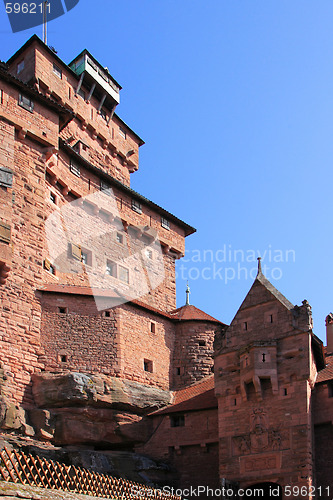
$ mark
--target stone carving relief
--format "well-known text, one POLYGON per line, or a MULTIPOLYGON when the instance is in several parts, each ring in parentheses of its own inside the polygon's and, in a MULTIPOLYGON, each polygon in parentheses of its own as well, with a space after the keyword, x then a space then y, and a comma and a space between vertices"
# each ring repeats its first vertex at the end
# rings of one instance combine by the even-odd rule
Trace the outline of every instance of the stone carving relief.
POLYGON ((250 414, 249 423, 250 433, 233 437, 233 447, 235 455, 244 455, 260 453, 267 451, 285 449, 289 448, 289 438, 288 433, 284 433, 279 429, 273 428, 269 428, 268 412, 262 408, 254 408, 250 414))

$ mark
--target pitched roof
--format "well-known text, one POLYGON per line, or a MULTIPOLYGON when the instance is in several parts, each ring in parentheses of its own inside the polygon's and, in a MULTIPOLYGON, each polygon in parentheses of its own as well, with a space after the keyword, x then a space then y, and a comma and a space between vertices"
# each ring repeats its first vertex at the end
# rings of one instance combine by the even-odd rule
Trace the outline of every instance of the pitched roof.
POLYGON ((214 375, 210 375, 202 380, 188 387, 174 392, 173 403, 166 407, 151 413, 152 416, 159 415, 182 412, 203 410, 204 409, 210 409, 217 408, 218 404, 214 392, 214 375))
POLYGON ((325 368, 319 372, 315 383, 319 383, 331 380, 333 379, 333 354, 326 356, 326 362, 327 364, 325 368))
POLYGON ((203 311, 192 305, 185 305, 169 313, 172 318, 181 321, 209 321, 218 323, 223 324, 223 323, 209 315, 203 311))
POLYGON ((272 285, 264 275, 261 270, 261 265, 259 261, 258 271, 257 275, 250 289, 242 303, 240 307, 239 306, 239 311, 243 309, 256 304, 253 303, 253 299, 257 300, 257 295, 255 291, 254 292, 255 288, 261 285, 276 299, 289 310, 293 310, 294 306, 287 298, 272 285))

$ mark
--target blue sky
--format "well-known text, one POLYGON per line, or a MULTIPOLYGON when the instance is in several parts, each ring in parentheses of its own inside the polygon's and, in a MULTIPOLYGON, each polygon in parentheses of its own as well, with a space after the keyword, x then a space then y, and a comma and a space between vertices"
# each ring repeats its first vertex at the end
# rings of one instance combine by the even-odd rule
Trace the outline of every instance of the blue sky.
MULTIPOLYGON (((68 63, 85 47, 105 66, 123 87, 118 113, 146 142, 141 151, 139 171, 132 175, 132 187, 198 229, 197 233, 188 238, 185 262, 178 262, 178 306, 185 302, 186 278, 191 282, 191 303, 227 323, 231 321, 252 283, 250 272, 257 264, 251 260, 254 253, 262 253, 267 277, 293 304, 300 304, 305 298, 312 304, 316 334, 324 340, 325 334, 324 318, 333 309, 332 230, 333 96, 333 4, 331 0, 205 0, 124 0, 117 2, 110 0, 81 0, 73 10, 48 24, 48 43, 56 48, 60 57, 68 63)), ((13 34, 3 7, 0 4, 0 58, 6 60, 34 33, 42 37, 42 27, 13 34)))

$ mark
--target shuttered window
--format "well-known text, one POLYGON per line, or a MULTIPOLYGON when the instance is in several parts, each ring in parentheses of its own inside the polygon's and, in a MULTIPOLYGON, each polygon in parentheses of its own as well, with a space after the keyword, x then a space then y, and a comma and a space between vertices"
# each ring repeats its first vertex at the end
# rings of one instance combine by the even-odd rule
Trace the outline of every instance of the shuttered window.
POLYGON ((0 222, 0 241, 2 242, 9 243, 11 239, 11 226, 1 221, 0 222))
POLYGON ((12 187, 13 179, 13 172, 9 169, 5 167, 0 167, 0 186, 7 187, 12 187))
POLYGON ((71 243, 70 246, 71 256, 75 259, 79 261, 81 261, 82 257, 81 246, 77 245, 73 243, 71 243))

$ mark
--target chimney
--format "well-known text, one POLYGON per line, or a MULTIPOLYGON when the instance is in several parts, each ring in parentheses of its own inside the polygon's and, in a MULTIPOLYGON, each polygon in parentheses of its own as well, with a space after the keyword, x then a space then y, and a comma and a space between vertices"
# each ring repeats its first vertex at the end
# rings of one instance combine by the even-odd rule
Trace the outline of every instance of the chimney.
POLYGON ((327 353, 333 353, 333 315, 331 312, 326 318, 325 322, 326 326, 326 337, 327 349, 327 353))

